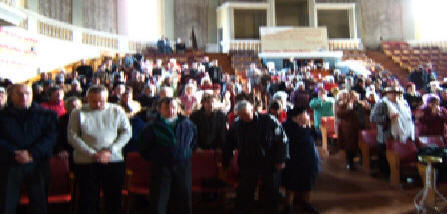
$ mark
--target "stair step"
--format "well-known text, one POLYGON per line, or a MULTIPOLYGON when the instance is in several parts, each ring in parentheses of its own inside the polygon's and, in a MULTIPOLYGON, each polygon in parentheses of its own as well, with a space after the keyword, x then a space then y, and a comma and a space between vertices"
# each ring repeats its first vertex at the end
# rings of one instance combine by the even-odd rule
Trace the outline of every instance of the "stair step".
POLYGON ((399 80, 402 85, 406 84, 408 76, 408 71, 407 71, 403 69, 389 57, 384 54, 384 53, 377 51, 367 51, 366 54, 369 58, 373 59, 376 63, 380 63, 384 68, 384 69, 389 71, 392 75, 397 76, 399 80))

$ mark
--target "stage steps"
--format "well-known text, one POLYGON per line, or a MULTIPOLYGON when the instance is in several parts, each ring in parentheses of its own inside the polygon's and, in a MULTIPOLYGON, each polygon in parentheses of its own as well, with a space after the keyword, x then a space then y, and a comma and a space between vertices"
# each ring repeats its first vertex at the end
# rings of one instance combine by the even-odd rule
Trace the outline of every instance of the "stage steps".
POLYGON ((377 51, 369 50, 365 52, 367 56, 377 63, 379 63, 387 70, 391 73, 391 75, 397 76, 401 85, 406 85, 407 81, 408 83, 408 78, 409 72, 402 68, 386 55, 384 53, 377 51))

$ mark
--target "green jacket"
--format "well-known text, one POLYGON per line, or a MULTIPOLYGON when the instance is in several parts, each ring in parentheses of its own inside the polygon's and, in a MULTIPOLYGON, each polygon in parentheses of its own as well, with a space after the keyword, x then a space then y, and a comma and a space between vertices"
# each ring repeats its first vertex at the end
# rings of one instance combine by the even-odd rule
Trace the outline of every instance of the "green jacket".
POLYGON ((325 101, 322 101, 321 98, 317 97, 318 98, 313 98, 310 102, 309 106, 313 109, 314 113, 314 123, 315 129, 319 129, 321 121, 321 118, 325 116, 334 116, 333 107, 333 106, 335 102, 334 98, 330 97, 327 97, 325 101))

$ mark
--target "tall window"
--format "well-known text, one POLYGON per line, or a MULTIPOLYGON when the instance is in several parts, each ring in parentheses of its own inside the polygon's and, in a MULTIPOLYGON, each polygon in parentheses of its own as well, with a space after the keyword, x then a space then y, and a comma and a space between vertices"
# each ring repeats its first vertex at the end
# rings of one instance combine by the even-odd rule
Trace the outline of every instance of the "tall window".
POLYGON ((445 26, 445 22, 447 19, 447 15, 446 11, 447 5, 447 1, 441 0, 413 0, 413 12, 415 20, 415 24, 416 38, 423 40, 445 40, 447 37, 447 29, 445 26))
POLYGON ((131 39, 146 41, 154 41, 160 38, 162 30, 161 29, 161 21, 162 9, 160 0, 128 0, 128 32, 131 39))

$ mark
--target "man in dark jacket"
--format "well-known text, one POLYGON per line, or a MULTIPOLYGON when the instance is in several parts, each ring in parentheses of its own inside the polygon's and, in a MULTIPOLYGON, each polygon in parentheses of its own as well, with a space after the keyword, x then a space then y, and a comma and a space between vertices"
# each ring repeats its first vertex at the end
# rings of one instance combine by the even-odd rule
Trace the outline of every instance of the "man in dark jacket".
POLYGON ((80 66, 76 68, 77 73, 81 76, 87 77, 86 78, 89 83, 93 76, 93 68, 90 66, 85 64, 85 60, 83 59, 81 60, 81 64, 80 66))
POLYGON ((218 62, 217 60, 213 60, 210 67, 209 67, 207 71, 208 71, 209 76, 213 84, 221 84, 222 82, 222 69, 218 66, 218 62))
POLYGON ((142 156, 147 160, 151 160, 151 177, 150 188, 151 190, 150 199, 152 207, 152 213, 159 214, 166 214, 168 209, 168 201, 170 201, 169 207, 177 213, 188 214, 192 214, 192 198, 191 159, 193 148, 196 142, 197 132, 196 126, 187 118, 178 114, 178 103, 174 98, 166 97, 160 100, 158 108, 160 114, 144 128, 137 142, 137 146, 142 156))
POLYGON ((413 82, 416 86, 416 89, 419 90, 424 90, 428 82, 428 78, 427 73, 422 65, 420 65, 417 70, 412 71, 409 75, 409 82, 413 82))
POLYGON ((15 214, 20 197, 20 193, 23 183, 27 187, 27 191, 30 201, 30 208, 33 214, 47 213, 47 199, 46 190, 49 172, 48 163, 52 153, 52 149, 56 142, 57 136, 57 117, 55 113, 44 109, 37 105, 32 103, 32 90, 28 85, 20 84, 16 84, 11 89, 11 105, 0 111, 0 162, 1 166, 0 175, 0 213, 15 214))
POLYGON ((221 152, 222 147, 225 141, 226 133, 226 118, 225 114, 220 111, 215 110, 214 104, 216 101, 214 96, 206 94, 202 99, 202 108, 199 110, 193 112, 190 118, 194 123, 197 126, 198 134, 197 148, 202 149, 209 149, 216 150, 221 152))
POLYGON ((274 214, 279 212, 279 196, 280 174, 281 170, 285 167, 285 162, 288 155, 287 142, 287 138, 280 123, 272 115, 259 115, 253 111, 253 107, 247 100, 242 100, 237 103, 235 107, 238 117, 231 126, 226 139, 223 152, 223 166, 226 170, 232 159, 234 149, 238 149, 238 163, 240 170, 240 178, 235 208, 235 213, 247 213, 248 208, 254 200, 254 191, 256 187, 259 174, 262 178, 262 185, 260 197, 265 207, 265 213, 274 214))

